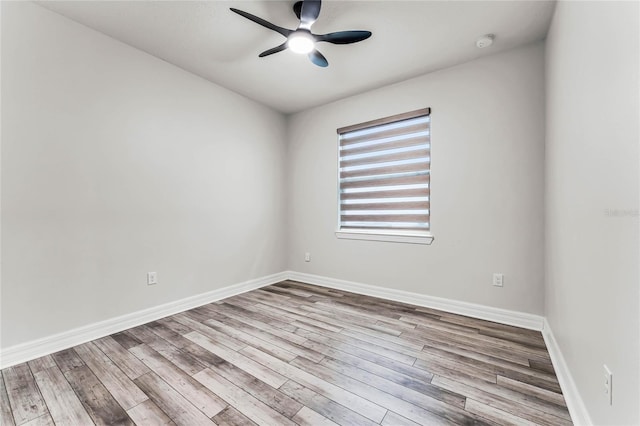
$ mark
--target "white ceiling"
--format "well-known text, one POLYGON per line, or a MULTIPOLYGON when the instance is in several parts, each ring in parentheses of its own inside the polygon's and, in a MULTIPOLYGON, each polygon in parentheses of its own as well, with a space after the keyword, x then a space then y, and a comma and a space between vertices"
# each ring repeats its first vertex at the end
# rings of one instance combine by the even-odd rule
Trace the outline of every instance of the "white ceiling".
POLYGON ((346 45, 319 44, 318 48, 329 61, 329 68, 316 67, 304 56, 285 51, 263 58, 258 58, 259 53, 284 42, 282 36, 231 12, 230 6, 246 11, 283 27, 296 29, 298 21, 292 10, 292 1, 65 1, 39 2, 40 5, 211 81, 285 113, 291 113, 422 74, 545 38, 549 26, 555 2, 537 0, 485 1, 323 1, 319 19, 311 29, 315 34, 354 29, 373 31, 372 38, 359 43, 346 45), (493 46, 483 49, 475 48, 475 40, 486 32, 497 35, 493 46))

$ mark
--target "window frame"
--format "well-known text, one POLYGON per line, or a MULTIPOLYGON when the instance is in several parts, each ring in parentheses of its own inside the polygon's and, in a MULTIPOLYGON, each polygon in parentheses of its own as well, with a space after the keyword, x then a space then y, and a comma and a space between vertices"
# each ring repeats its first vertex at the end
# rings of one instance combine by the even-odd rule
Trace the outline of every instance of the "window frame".
MULTIPOLYGON (((336 181, 337 185, 337 227, 335 231, 336 237, 340 239, 363 240, 404 243, 429 245, 433 242, 434 238, 431 232, 431 208, 429 205, 429 228, 423 231, 419 230, 407 230, 387 228, 376 229, 372 228, 341 228, 341 190, 340 163, 341 157, 340 142, 342 134, 355 131, 397 122, 414 118, 431 115, 431 108, 420 109, 348 126, 337 129, 337 177, 336 181)), ((431 200, 431 179, 429 179, 429 203, 431 200)), ((431 139, 431 118, 429 118, 429 139, 431 139)), ((429 175, 431 172, 431 161, 429 161, 429 175)))

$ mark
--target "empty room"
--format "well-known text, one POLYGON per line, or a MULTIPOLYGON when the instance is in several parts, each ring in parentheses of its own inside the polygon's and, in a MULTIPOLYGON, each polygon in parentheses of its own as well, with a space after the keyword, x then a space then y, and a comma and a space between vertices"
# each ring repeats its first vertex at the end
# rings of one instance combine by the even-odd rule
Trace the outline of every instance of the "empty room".
POLYGON ((585 425, 640 426, 640 1, 519 0, 429 1, 234 0, 224 1, 0 1, 1 180, 0 185, 0 425, 268 425, 585 425))

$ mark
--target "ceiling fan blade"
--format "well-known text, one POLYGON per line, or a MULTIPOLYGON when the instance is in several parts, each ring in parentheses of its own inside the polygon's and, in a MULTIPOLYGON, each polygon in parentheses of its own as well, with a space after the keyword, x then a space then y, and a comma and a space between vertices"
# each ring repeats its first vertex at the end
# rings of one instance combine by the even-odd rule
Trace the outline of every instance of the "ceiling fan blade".
POLYGON ((230 8, 230 10, 264 27, 279 33, 285 37, 287 37, 294 31, 284 28, 280 27, 265 20, 261 18, 244 11, 233 8, 230 8))
POLYGON ((308 54, 309 59, 316 65, 322 67, 326 67, 328 66, 328 62, 327 60, 318 50, 314 49, 313 51, 308 54))
POLYGON ((321 0, 304 0, 301 7, 300 18, 301 22, 300 27, 310 29, 311 25, 317 20, 320 12, 321 4, 321 0))
POLYGON ((287 42, 285 41, 286 42, 278 46, 267 50, 259 54, 259 57, 263 57, 277 53, 286 49, 287 47, 287 42))
POLYGON ((301 19, 301 15, 302 1, 298 1, 294 4, 293 9, 294 13, 299 20, 301 19))
POLYGON ((350 31, 343 31, 337 32, 321 35, 317 35, 316 38, 317 41, 322 41, 331 43, 336 44, 348 44, 358 42, 368 38, 373 34, 369 31, 357 30, 350 31))

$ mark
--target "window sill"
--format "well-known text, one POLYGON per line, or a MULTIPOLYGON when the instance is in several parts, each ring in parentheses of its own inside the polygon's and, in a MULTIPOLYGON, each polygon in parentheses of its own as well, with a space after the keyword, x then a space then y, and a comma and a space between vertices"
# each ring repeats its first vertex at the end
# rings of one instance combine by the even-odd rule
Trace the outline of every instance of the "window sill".
POLYGON ((340 239, 368 240, 373 241, 392 242, 428 245, 432 244, 434 237, 430 234, 410 234, 394 232, 377 232, 357 230, 339 230, 335 232, 336 237, 340 239))

